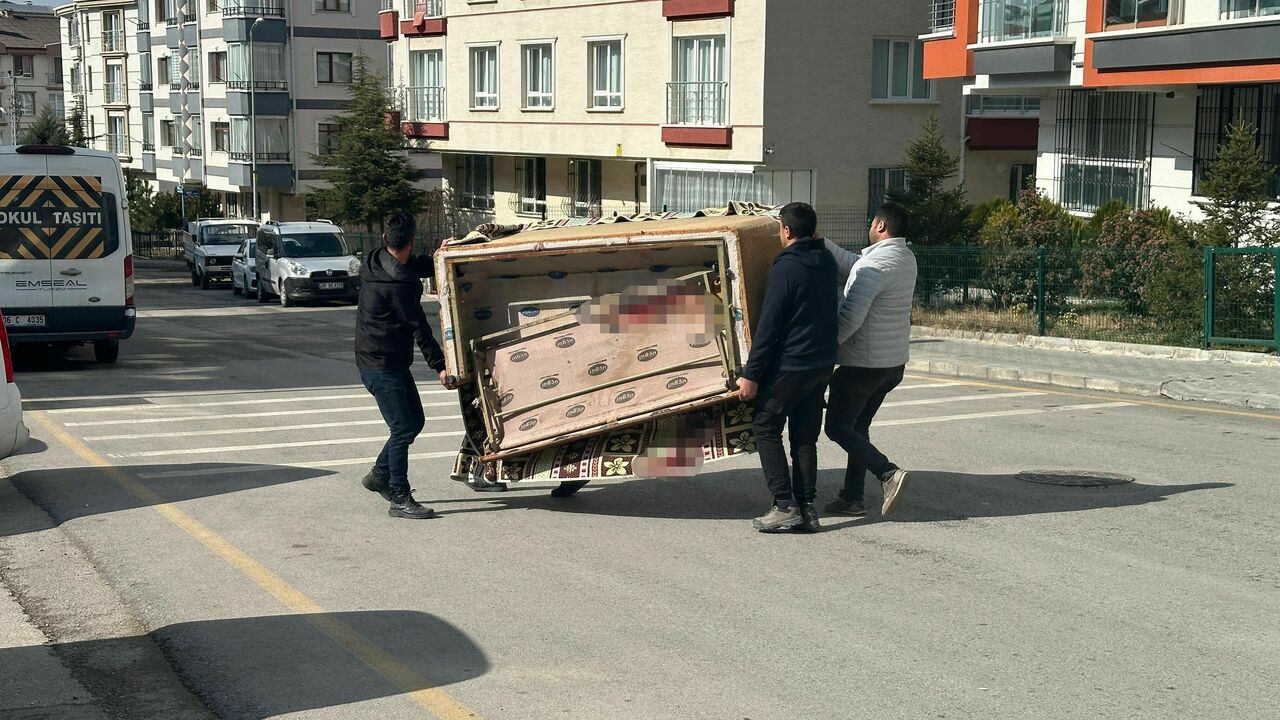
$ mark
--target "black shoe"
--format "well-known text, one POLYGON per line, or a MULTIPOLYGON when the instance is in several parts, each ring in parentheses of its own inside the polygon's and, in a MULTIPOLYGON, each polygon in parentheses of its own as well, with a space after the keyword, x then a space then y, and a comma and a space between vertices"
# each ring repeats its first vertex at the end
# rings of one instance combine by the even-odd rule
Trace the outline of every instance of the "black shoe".
POLYGON ((383 472, 375 466, 362 478, 362 484, 367 490, 378 493, 388 502, 393 502, 389 486, 389 474, 383 472))
POLYGON ((804 505, 800 509, 802 520, 800 524, 794 529, 798 532, 818 532, 821 527, 818 514, 812 505, 804 505))
POLYGON ((552 497, 561 498, 565 498, 573 495, 588 484, 588 481, 564 481, 550 492, 552 497))
POLYGON ((434 510, 418 503, 409 492, 392 499, 388 512, 389 517, 412 519, 429 519, 437 516, 434 510))
POLYGON ((849 501, 842 498, 839 498, 825 506, 825 513, 855 517, 861 517, 866 515, 866 510, 862 503, 849 501))

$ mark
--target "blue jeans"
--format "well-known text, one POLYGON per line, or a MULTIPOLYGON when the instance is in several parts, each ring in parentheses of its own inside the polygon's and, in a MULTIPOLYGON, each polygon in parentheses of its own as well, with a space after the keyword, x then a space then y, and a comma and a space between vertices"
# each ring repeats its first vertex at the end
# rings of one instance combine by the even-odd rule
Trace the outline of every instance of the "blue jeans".
POLYGON ((381 414, 389 429, 389 437, 375 463, 375 467, 389 476, 389 485, 392 495, 399 495, 410 491, 408 480, 408 449, 424 427, 425 417, 420 397, 410 370, 360 369, 362 383, 375 399, 381 414))

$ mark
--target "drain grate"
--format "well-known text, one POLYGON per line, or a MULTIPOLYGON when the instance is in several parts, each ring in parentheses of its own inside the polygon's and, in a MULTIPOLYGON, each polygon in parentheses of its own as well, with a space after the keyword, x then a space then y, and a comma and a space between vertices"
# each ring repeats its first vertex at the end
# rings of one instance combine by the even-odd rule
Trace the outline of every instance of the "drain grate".
POLYGON ((1052 470, 1048 471, 1025 471, 1017 474, 1016 478, 1023 481, 1041 484, 1046 484, 1071 487, 1104 487, 1134 482, 1135 478, 1125 475, 1115 473, 1081 470, 1052 470))

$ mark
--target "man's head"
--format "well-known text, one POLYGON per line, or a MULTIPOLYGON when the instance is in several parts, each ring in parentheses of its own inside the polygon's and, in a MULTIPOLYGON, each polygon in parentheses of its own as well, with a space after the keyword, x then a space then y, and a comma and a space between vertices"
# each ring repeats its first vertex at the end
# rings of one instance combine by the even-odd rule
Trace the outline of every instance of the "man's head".
POLYGON ((881 205, 877 210, 868 233, 869 239, 872 244, 890 238, 904 237, 908 228, 909 217, 907 209, 899 203, 888 202, 881 205))
POLYGON ((801 239, 813 237, 817 230, 817 219, 816 212, 808 203, 794 202, 784 206, 779 213, 778 220, 780 225, 779 236, 784 248, 801 239))
POLYGON ((384 242, 393 256, 397 257, 402 263, 412 254, 416 224, 414 217, 408 212, 398 212, 391 215, 387 222, 383 238, 384 242))

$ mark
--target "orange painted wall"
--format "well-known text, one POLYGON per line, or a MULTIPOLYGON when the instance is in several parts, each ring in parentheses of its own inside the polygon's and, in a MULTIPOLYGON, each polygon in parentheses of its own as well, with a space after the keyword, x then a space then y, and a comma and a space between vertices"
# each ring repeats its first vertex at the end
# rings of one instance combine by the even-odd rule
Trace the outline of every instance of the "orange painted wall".
POLYGON ((973 76, 973 53, 966 46, 977 42, 979 0, 956 0, 955 37, 926 41, 924 45, 924 78, 929 79, 968 77, 973 76))

